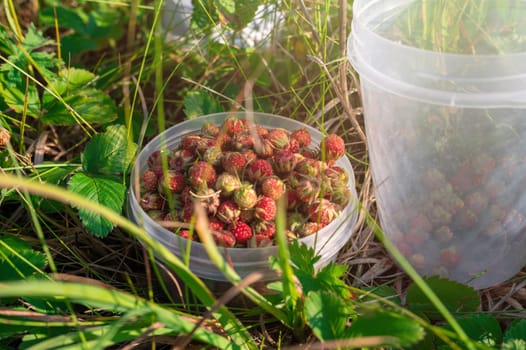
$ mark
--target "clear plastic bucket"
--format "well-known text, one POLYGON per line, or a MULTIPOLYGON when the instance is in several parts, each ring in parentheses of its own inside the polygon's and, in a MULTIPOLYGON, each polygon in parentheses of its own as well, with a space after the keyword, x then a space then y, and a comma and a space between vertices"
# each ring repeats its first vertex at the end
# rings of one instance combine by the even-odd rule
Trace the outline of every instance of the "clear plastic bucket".
POLYGON ((440 275, 480 288, 491 286, 510 278, 526 264, 526 104, 526 2, 490 0, 430 0, 426 1, 400 0, 355 0, 352 30, 348 42, 348 53, 351 64, 360 75, 366 130, 381 226, 386 234, 423 275, 440 275))
MULTIPOLYGON (((357 220, 357 200, 354 175, 351 163, 345 156, 336 161, 336 165, 344 168, 349 176, 348 186, 352 194, 352 199, 337 218, 321 230, 317 234, 301 238, 300 242, 314 248, 321 258, 316 267, 323 266, 334 260, 340 250, 350 238, 357 220)), ((135 183, 135 176, 142 173, 147 168, 147 160, 151 153, 161 148, 161 144, 168 149, 174 149, 180 142, 183 136, 189 133, 199 131, 204 122, 213 122, 219 126, 228 115, 235 115, 239 118, 251 118, 241 111, 237 113, 217 113, 186 121, 168 129, 148 143, 138 155, 132 173, 131 184, 135 183)), ((143 226, 150 236, 164 245, 180 259, 184 256, 187 244, 187 240, 162 227, 146 214, 140 206, 134 193, 131 189, 128 194, 128 217, 133 221, 143 226)), ((252 272, 259 271, 267 272, 271 270, 269 260, 270 256, 277 255, 277 247, 272 246, 263 248, 221 248, 222 253, 241 277, 245 277, 252 272)), ((204 246, 196 241, 190 245, 190 258, 189 266, 193 273, 202 278, 209 281, 226 282, 226 278, 209 259, 204 246)), ((270 128, 283 128, 291 131, 300 128, 305 128, 310 132, 313 144, 317 145, 321 142, 322 134, 315 129, 303 123, 280 116, 262 113, 252 113, 254 123, 270 128)))

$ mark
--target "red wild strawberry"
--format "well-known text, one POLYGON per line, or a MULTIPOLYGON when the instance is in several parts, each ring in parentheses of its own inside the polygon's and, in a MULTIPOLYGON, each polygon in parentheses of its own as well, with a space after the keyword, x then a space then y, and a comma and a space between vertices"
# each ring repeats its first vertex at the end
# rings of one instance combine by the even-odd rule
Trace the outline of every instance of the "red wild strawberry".
POLYGON ((342 168, 338 166, 334 165, 330 167, 329 167, 323 171, 323 176, 329 180, 332 187, 334 187, 347 186, 349 179, 347 172, 342 168))
POLYGON ((194 153, 190 151, 182 149, 177 150, 173 151, 169 162, 170 168, 174 170, 183 172, 187 170, 193 163, 195 159, 194 153))
POLYGON ((158 181, 158 190, 160 194, 165 194, 169 192, 174 193, 181 193, 185 187, 185 178, 183 174, 178 172, 174 170, 168 170, 162 174, 158 181))
POLYGON ((459 192, 460 194, 464 194, 469 192, 473 190, 479 183, 476 175, 468 163, 462 163, 459 167, 454 175, 450 178, 450 182, 455 190, 459 192))
POLYGON ((263 235, 267 237, 267 238, 271 238, 274 237, 275 233, 275 226, 274 222, 268 221, 258 221, 253 224, 253 231, 255 235, 263 235))
POLYGON ((221 195, 224 197, 229 197, 241 186, 241 182, 238 177, 229 173, 225 172, 218 176, 215 184, 215 188, 217 191, 221 191, 221 195))
POLYGON ((269 132, 267 128, 263 127, 263 126, 258 124, 257 126, 256 124, 256 128, 257 134, 261 137, 265 137, 269 132))
POLYGON ((306 158, 314 159, 318 159, 320 155, 320 151, 316 149, 312 148, 301 148, 300 150, 300 154, 306 158))
POLYGON ((238 204, 240 208, 244 209, 248 209, 253 208, 256 204, 258 200, 258 196, 254 188, 251 184, 245 183, 240 188, 235 191, 233 195, 234 201, 238 204))
POLYGON ((465 207, 464 207, 457 213, 456 217, 458 220, 460 225, 464 227, 465 228, 470 228, 474 227, 477 223, 478 221, 478 217, 469 209, 465 207))
POLYGON ((296 190, 289 187, 286 191, 287 205, 287 209, 290 210, 294 210, 301 204, 301 200, 296 190))
POLYGON ((302 237, 304 237, 315 234, 324 227, 324 225, 320 223, 316 222, 307 222, 303 224, 302 224, 300 228, 298 230, 298 234, 302 237))
POLYGON ((314 178, 307 179, 301 179, 295 189, 298 197, 303 203, 312 203, 316 199, 320 197, 320 187, 318 181, 314 178))
POLYGON ((180 237, 187 239, 193 240, 193 236, 189 230, 185 230, 183 229, 178 232, 180 237))
POLYGON ((206 122, 202 125, 201 129, 201 133, 206 136, 213 137, 217 137, 217 136, 219 133, 219 128, 215 123, 211 122, 206 122))
POLYGON ((463 204, 475 214, 477 215, 481 213, 488 205, 489 201, 488 197, 480 191, 476 191, 471 193, 466 197, 463 204))
POLYGON ((180 148, 184 150, 186 150, 192 153, 196 152, 197 148, 203 143, 202 137, 200 135, 196 134, 190 134, 184 136, 181 141, 180 148))
POLYGON ((247 241, 251 239, 252 235, 252 230, 249 225, 241 221, 237 221, 229 226, 229 230, 234 236, 236 240, 237 244, 243 245, 247 243, 247 241))
POLYGON ((288 147, 290 141, 289 136, 289 132, 286 130, 282 128, 278 128, 274 129, 271 129, 265 137, 266 139, 270 141, 271 145, 276 149, 280 150, 288 147))
POLYGON ((163 208, 165 201, 157 192, 148 192, 144 194, 143 194, 140 199, 140 205, 143 209, 147 211, 152 210, 159 210, 163 208))
POLYGON ((189 181, 191 185, 195 188, 206 186, 212 188, 216 180, 216 172, 214 168, 211 164, 204 161, 197 161, 189 170, 189 181))
POLYGON ((298 158, 291 151, 287 149, 283 149, 278 151, 274 153, 273 159, 273 165, 276 172, 282 175, 286 175, 293 171, 297 164, 298 158))
POLYGON ((243 150, 242 152, 241 150, 241 155, 245 158, 247 163, 257 159, 257 154, 252 150, 243 150))
POLYGON ((223 156, 222 161, 222 165, 225 171, 233 175, 241 175, 244 169, 247 162, 245 157, 241 153, 237 152, 226 152, 223 156))
POLYGON ((267 160, 261 159, 257 159, 249 163, 246 168, 244 175, 246 179, 252 183, 263 181, 262 180, 266 177, 273 175, 273 170, 271 164, 267 160))
POLYGON ((225 230, 221 230, 221 231, 213 233, 213 237, 215 242, 218 246, 229 248, 230 247, 234 247, 236 243, 235 236, 234 238, 233 234, 225 230))
POLYGON ((206 210, 208 214, 215 215, 220 203, 219 196, 213 189, 204 187, 198 190, 196 194, 192 194, 193 201, 200 204, 206 210))
POLYGON ((158 178, 155 172, 151 170, 146 170, 143 174, 141 178, 141 186, 147 191, 155 191, 157 188, 158 178))
POLYGON ((450 246, 450 247, 442 249, 440 252, 440 261, 444 266, 449 268, 452 267, 456 266, 461 260, 461 256, 456 247, 452 246, 450 246))
POLYGON ((194 215, 194 203, 191 201, 189 201, 184 204, 182 212, 182 220, 187 223, 191 222, 194 215))
POLYGON ((223 123, 221 129, 223 130, 229 135, 233 136, 241 132, 245 129, 245 126, 243 122, 236 117, 232 115, 226 118, 223 123))
POLYGON ((244 222, 248 224, 249 223, 251 223, 254 219, 254 209, 252 208, 248 209, 241 209, 239 220, 244 222))
POLYGON ((446 225, 443 225, 436 229, 433 233, 434 238, 441 242, 446 242, 452 239, 454 235, 454 234, 450 227, 446 225))
POLYGON ((286 187, 283 181, 279 177, 275 176, 265 177, 261 182, 261 191, 263 195, 271 198, 275 200, 279 198, 285 193, 286 187))
POLYGON ((276 203, 271 197, 261 196, 254 208, 255 210, 254 214, 257 219, 269 221, 274 220, 276 213, 276 203))
POLYGON ((238 205, 234 201, 230 200, 224 200, 219 206, 216 215, 218 219, 227 224, 233 223, 239 220, 240 214, 240 209, 238 205))
POLYGON ((300 148, 308 147, 311 143, 311 137, 310 133, 305 129, 307 128, 302 128, 293 131, 290 136, 292 140, 293 139, 296 140, 300 148))
POLYGON ((11 133, 6 128, 0 127, 0 146, 4 146, 10 141, 11 137, 11 133))
POLYGON ((335 219, 340 213, 339 211, 333 203, 326 199, 321 199, 315 201, 308 206, 306 211, 309 216, 310 220, 314 222, 317 222, 323 225, 327 225, 335 219))
POLYGON ((202 159, 207 162, 217 167, 221 164, 222 160, 223 153, 220 148, 216 146, 212 146, 207 149, 204 153, 202 159))
MULTIPOLYGON (((255 243, 255 247, 261 247, 259 248, 265 247, 269 247, 273 245, 273 243, 272 239, 265 235, 261 234, 255 234, 254 237, 255 243)), ((253 241, 249 242, 252 243, 252 242, 253 241)))
POLYGON ((252 149, 254 145, 254 138, 247 134, 241 133, 233 136, 232 141, 232 147, 237 150, 243 150, 252 149))
POLYGON ((307 176, 311 176, 316 177, 320 176, 320 168, 317 160, 312 159, 308 158, 304 158, 304 159, 298 162, 295 168, 295 171, 299 174, 307 176))
POLYGON ((290 139, 289 141, 289 145, 285 148, 293 153, 298 153, 300 151, 300 147, 298 143, 299 142, 294 139, 290 139))
POLYGON ((321 149, 323 153, 322 156, 322 160, 324 160, 330 164, 345 154, 345 144, 343 139, 339 136, 335 134, 330 134, 322 140, 321 149))
POLYGON ((220 231, 224 229, 225 227, 224 223, 216 217, 211 217, 209 220, 209 229, 212 231, 220 231))
POLYGON ((254 145, 254 150, 257 155, 262 158, 268 158, 272 156, 274 152, 274 148, 270 140, 269 140, 265 138, 263 139, 259 138, 261 139, 256 139, 254 145))

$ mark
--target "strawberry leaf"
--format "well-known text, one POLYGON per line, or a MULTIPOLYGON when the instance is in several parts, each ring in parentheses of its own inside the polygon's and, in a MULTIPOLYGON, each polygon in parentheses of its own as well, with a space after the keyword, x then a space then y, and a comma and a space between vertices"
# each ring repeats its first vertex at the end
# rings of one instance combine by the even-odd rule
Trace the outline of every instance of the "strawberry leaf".
POLYGON ((136 151, 136 144, 128 140, 127 133, 127 129, 121 125, 113 125, 108 127, 104 133, 95 135, 87 145, 83 153, 82 162, 83 168, 86 172, 94 174, 113 175, 122 174, 126 173, 136 151))
POLYGON ((199 90, 197 91, 191 91, 187 93, 184 99, 184 111, 188 119, 196 118, 203 115, 215 113, 219 112, 223 112, 224 110, 219 103, 216 98, 215 98, 207 92, 203 90, 199 90))
POLYGON ((498 320, 489 315, 478 313, 473 313, 468 316, 457 318, 458 323, 469 337, 486 345, 496 347, 496 344, 500 344, 502 340, 502 332, 498 320))
POLYGON ((13 236, 8 236, 6 237, 0 237, 0 281, 9 281, 21 279, 25 279, 35 274, 39 269, 43 269, 46 265, 47 262, 45 256, 40 252, 33 250, 31 246, 23 240, 13 236))
MULTIPOLYGON (((435 276, 426 278, 426 282, 446 307, 452 312, 475 312, 480 305, 480 297, 476 290, 469 286, 453 281, 435 276)), ((411 311, 423 313, 431 319, 440 319, 440 315, 434 306, 416 284, 412 284, 407 291, 406 304, 411 311)))
POLYGON ((321 290, 308 292, 304 302, 304 307, 307 324, 310 326, 314 334, 321 340, 337 339, 342 337, 345 332, 347 323, 352 313, 352 308, 350 304, 343 299, 341 295, 328 291, 321 290))
POLYGON ((372 336, 385 337, 385 345, 401 347, 407 347, 418 342, 423 339, 425 334, 423 328, 414 320, 409 317, 393 311, 376 307, 362 309, 359 314, 353 322, 347 333, 347 338, 357 337, 372 336))
POLYGON ((517 320, 510 325, 507 329, 504 335, 504 340, 505 342, 509 342, 513 340, 520 340, 526 343, 526 320, 524 319, 519 319, 521 320, 517 320))
MULTIPOLYGON (((99 176, 89 176, 84 173, 77 173, 69 180, 68 187, 69 190, 110 209, 118 213, 121 213, 125 196, 126 187, 121 183, 110 178, 99 176)), ((91 211, 79 207, 79 215, 86 229, 99 237, 106 237, 115 225, 105 218, 91 211)))

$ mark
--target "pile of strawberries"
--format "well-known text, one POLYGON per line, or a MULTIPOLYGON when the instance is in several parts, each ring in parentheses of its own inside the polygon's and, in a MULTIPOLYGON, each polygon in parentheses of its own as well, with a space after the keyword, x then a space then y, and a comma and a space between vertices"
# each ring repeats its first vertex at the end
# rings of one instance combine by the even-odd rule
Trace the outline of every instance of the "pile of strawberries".
MULTIPOLYGON (((311 134, 304 128, 291 131, 280 128, 268 128, 253 124, 247 119, 229 115, 220 126, 209 122, 203 124, 199 132, 184 135, 176 149, 153 152, 148 159, 148 167, 141 175, 140 205, 150 217, 167 227, 174 222, 192 223, 206 218, 197 216, 196 205, 200 205, 207 214, 206 220, 217 244, 226 247, 263 247, 275 244, 275 221, 278 200, 286 209, 286 233, 290 239, 301 238, 315 233, 335 219, 349 202, 351 195, 348 185, 350 176, 334 162, 345 154, 344 140, 336 134, 330 134, 323 139, 319 150, 311 145, 311 134)), ((188 239, 198 240, 197 234, 187 229, 176 229, 177 233, 188 239)))

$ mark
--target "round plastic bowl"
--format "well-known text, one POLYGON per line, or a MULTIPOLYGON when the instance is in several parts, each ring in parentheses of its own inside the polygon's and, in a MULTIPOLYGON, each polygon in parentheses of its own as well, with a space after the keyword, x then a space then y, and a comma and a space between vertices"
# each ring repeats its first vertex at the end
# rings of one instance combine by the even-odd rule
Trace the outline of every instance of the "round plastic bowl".
MULTIPOLYGON (((300 239, 302 243, 315 248, 316 253, 322 256, 316 267, 324 266, 335 259, 337 254, 351 236, 357 217, 357 201, 353 170, 349 161, 346 157, 342 157, 335 163, 347 171, 349 178, 348 186, 352 194, 352 200, 335 220, 316 234, 300 239)), ((147 160, 150 154, 156 150, 160 149, 163 142, 167 149, 173 149, 179 144, 182 137, 189 133, 199 131, 203 122, 213 122, 219 125, 229 115, 251 118, 248 114, 238 112, 236 113, 221 113, 208 115, 186 121, 168 129, 148 143, 137 157, 132 173, 131 184, 135 182, 134 175, 142 173, 147 166, 147 160)), ((140 206, 134 193, 130 189, 128 199, 128 215, 131 220, 144 226, 147 233, 154 239, 166 246, 172 253, 181 258, 187 245, 187 241, 159 225, 146 214, 140 206)), ((269 257, 277 254, 277 246, 262 248, 231 248, 221 249, 239 275, 243 277, 254 271, 270 271, 269 257)), ((190 259, 189 266, 192 272, 201 278, 213 281, 227 281, 223 275, 209 259, 203 245, 197 242, 193 242, 190 246, 190 259)), ((275 115, 260 113, 251 113, 256 124, 271 128, 283 128, 289 130, 293 130, 305 127, 310 133, 314 144, 320 144, 323 135, 315 129, 303 123, 287 118, 275 115)))
POLYGON ((526 147, 526 2, 488 0, 476 1, 454 0, 356 0, 354 4, 352 30, 348 42, 349 60, 360 76, 371 167, 382 229, 421 274, 443 276, 480 288, 488 287, 509 279, 526 264, 526 157, 524 151, 526 147))

